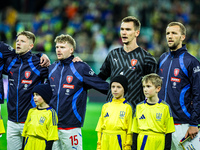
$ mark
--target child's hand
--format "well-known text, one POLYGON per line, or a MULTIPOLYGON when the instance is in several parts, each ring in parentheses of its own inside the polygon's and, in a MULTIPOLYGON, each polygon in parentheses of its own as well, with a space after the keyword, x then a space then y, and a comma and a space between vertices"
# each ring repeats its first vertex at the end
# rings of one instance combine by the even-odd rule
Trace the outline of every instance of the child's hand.
POLYGON ((101 143, 99 141, 97 144, 97 150, 101 150, 101 143))
POLYGON ((124 150, 131 150, 131 146, 125 146, 124 150))

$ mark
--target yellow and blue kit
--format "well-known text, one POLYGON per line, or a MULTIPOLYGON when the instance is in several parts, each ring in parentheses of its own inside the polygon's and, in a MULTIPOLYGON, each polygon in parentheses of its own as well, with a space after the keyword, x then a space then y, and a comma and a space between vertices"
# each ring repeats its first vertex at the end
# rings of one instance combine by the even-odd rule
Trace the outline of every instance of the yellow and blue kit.
POLYGON ((148 104, 146 100, 137 105, 133 120, 132 132, 138 134, 137 141, 137 150, 164 150, 165 146, 165 135, 169 133, 171 133, 175 131, 174 123, 170 108, 168 104, 165 101, 159 100, 159 102, 153 105, 148 104))
POLYGON ((5 132, 5 128, 4 127, 3 120, 0 115, 0 134, 6 133, 5 132))
POLYGON ((131 146, 132 144, 132 136, 128 136, 128 135, 132 135, 131 129, 132 123, 132 109, 131 105, 126 102, 128 101, 123 98, 118 100, 113 98, 112 101, 110 101, 104 104, 102 108, 101 115, 98 122, 96 129, 97 132, 102 134, 99 135, 102 137, 98 137, 100 145, 102 150, 112 150, 110 149, 117 150, 123 150, 125 146, 131 146))
POLYGON ((51 141, 58 140, 58 128, 57 126, 58 120, 56 112, 53 108, 50 107, 45 109, 39 109, 35 107, 29 110, 28 114, 24 127, 23 131, 22 136, 25 137, 24 150, 30 150, 34 149, 41 150, 45 150, 46 144, 47 141, 51 141))

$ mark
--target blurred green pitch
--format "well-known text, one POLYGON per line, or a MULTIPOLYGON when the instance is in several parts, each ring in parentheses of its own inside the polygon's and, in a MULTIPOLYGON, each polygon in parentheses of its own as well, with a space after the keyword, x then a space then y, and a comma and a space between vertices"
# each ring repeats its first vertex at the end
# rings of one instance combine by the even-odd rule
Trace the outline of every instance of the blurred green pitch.
MULTIPOLYGON (((86 115, 84 125, 82 129, 83 143, 83 150, 95 150, 97 145, 97 134, 95 130, 97 124, 101 111, 101 109, 103 105, 103 103, 92 102, 88 102, 86 110, 86 115)), ((7 111, 6 100, 5 103, 1 105, 2 115, 4 123, 5 128, 6 128, 7 118, 7 111)), ((0 150, 6 150, 7 145, 6 138, 6 134, 3 134, 1 138, 0 139, 0 150)))

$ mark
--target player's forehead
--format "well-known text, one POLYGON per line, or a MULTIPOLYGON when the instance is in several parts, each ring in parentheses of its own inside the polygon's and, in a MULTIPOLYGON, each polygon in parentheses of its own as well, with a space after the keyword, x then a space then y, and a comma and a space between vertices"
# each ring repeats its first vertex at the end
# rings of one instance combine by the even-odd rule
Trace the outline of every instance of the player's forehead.
POLYGON ((130 22, 122 22, 121 25, 121 29, 134 29, 134 24, 131 20, 130 22))

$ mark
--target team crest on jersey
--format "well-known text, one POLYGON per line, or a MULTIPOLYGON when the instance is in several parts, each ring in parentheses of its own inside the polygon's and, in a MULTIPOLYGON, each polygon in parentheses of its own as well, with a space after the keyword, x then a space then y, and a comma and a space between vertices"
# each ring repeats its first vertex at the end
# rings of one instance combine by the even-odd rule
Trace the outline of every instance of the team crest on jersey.
POLYGON ((178 75, 180 71, 180 69, 176 68, 174 70, 174 76, 178 76, 178 75))
POLYGON ((39 124, 42 125, 43 125, 46 119, 45 117, 41 117, 39 121, 39 124))
POLYGON ((66 77, 66 81, 69 83, 71 83, 73 79, 73 76, 69 75, 66 77))
POLYGON ((156 113, 156 121, 161 121, 162 115, 162 113, 156 113))
POLYGON ((119 119, 120 117, 120 119, 124 119, 125 113, 125 111, 120 111, 119 119))
POLYGON ((131 65, 134 66, 137 64, 137 59, 132 59, 131 61, 131 65))
POLYGON ((25 71, 25 78, 28 79, 30 77, 31 73, 30 71, 25 71))

